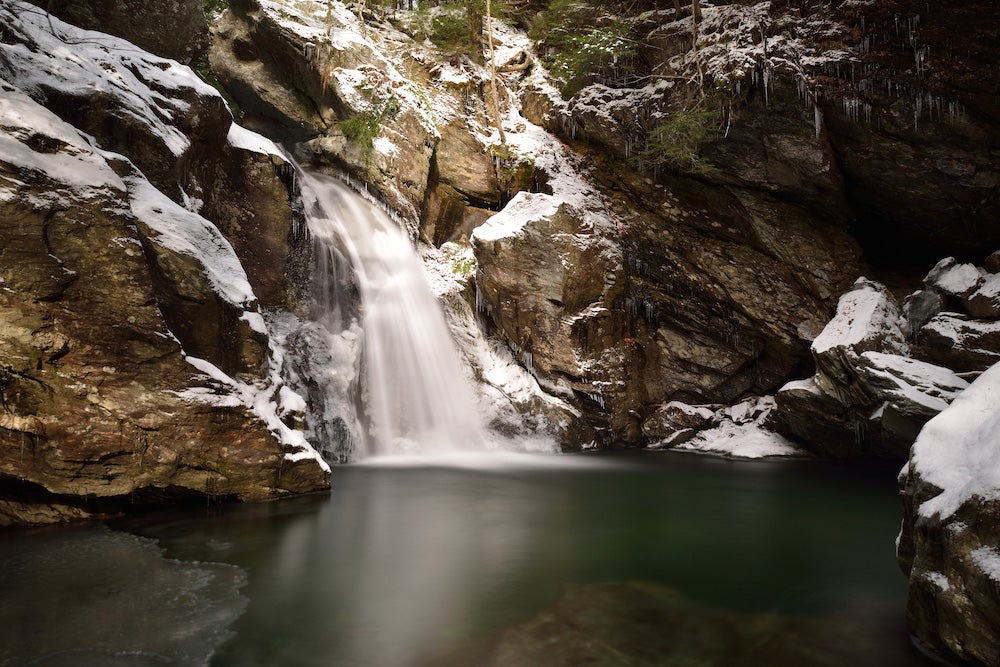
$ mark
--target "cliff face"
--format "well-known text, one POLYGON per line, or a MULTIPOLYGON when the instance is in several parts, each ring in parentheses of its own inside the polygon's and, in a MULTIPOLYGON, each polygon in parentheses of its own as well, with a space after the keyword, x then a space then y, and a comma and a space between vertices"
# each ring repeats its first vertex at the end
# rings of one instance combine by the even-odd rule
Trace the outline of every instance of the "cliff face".
POLYGON ((187 64, 203 56, 208 46, 209 37, 205 9, 208 4, 198 0, 176 0, 169 2, 147 2, 132 0, 35 0, 34 4, 55 16, 78 27, 121 37, 151 53, 187 64))
POLYGON ((213 66, 248 112, 248 122, 300 140, 316 164, 334 164, 358 174, 408 220, 412 234, 428 243, 463 242, 470 231, 503 207, 498 225, 513 235, 491 230, 476 242, 478 304, 491 329, 548 389, 574 404, 600 443, 641 443, 640 425, 654 406, 673 400, 710 404, 774 391, 790 377, 807 375, 812 363, 808 347, 832 314, 837 298, 867 267, 861 255, 884 267, 922 270, 948 252, 980 259, 996 246, 996 156, 982 148, 997 143, 994 103, 966 73, 979 67, 991 78, 990 53, 974 35, 970 49, 955 49, 944 36, 964 29, 974 11, 915 17, 909 5, 731 3, 704 7, 697 25, 687 13, 655 9, 622 19, 635 46, 623 76, 592 74, 565 100, 535 53, 553 49, 499 23, 495 29, 499 78, 496 97, 507 141, 499 140, 488 71, 458 53, 429 45, 417 14, 367 12, 364 22, 339 6, 237 1, 214 27, 213 66), (678 158, 657 142, 685 118, 710 119, 688 154, 678 158), (514 196, 519 190, 538 195, 531 204, 514 196))
POLYGON ((287 248, 277 257, 250 251, 258 259, 249 278, 232 246, 212 223, 194 211, 200 209, 215 215, 220 227, 232 229, 238 216, 227 212, 263 197, 277 201, 262 209, 256 224, 286 235, 290 224, 287 192, 275 170, 283 161, 234 128, 221 97, 187 70, 106 35, 82 32, 19 2, 0 5, 0 46, 0 239, 0 469, 3 523, 40 522, 201 495, 255 499, 325 488, 329 472, 300 436, 280 422, 275 354, 253 287, 259 284, 272 304, 285 298, 270 276, 282 274, 287 248))

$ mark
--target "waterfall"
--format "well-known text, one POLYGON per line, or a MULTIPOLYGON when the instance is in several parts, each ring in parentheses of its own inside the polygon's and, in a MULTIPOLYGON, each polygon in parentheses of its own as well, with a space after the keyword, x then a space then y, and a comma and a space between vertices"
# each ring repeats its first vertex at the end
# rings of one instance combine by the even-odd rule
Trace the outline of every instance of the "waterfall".
MULTIPOLYGON (((299 172, 305 218, 317 252, 314 286, 315 319, 327 330, 331 346, 329 374, 356 373, 351 385, 360 389, 355 407, 360 433, 360 454, 370 456, 477 449, 483 444, 483 428, 471 398, 472 392, 461 372, 458 353, 440 307, 427 282, 423 265, 409 240, 386 213, 332 177, 317 173, 299 172), (345 358, 345 349, 360 355, 360 364, 345 358), (360 346, 343 343, 360 338, 360 346)), ((331 386, 345 387, 343 380, 331 386)), ((342 398, 340 406, 352 403, 342 398)))

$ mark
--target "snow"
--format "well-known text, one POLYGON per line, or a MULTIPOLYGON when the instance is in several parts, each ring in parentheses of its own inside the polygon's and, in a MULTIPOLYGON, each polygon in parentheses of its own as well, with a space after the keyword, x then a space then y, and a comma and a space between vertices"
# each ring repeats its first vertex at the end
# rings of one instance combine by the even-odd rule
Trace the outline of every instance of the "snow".
POLYGON ((1000 500, 1000 364, 995 364, 958 396, 950 406, 928 422, 921 431, 911 450, 911 471, 942 490, 940 494, 920 505, 919 514, 925 517, 936 515, 945 518, 955 513, 963 503, 975 497, 985 500, 1000 500))
MULTIPOLYGON (((995 336, 1000 340, 1000 321, 992 320, 971 320, 960 314, 945 312, 937 315, 921 328, 921 332, 933 332, 950 341, 954 348, 962 349, 989 336, 995 336)), ((969 350, 979 354, 1000 359, 1000 350, 976 348, 969 350)))
POLYGON ((181 157, 189 147, 189 139, 173 124, 189 111, 189 104, 183 100, 186 92, 193 91, 200 96, 218 97, 219 93, 199 79, 192 70, 173 61, 148 54, 125 40, 100 33, 80 29, 49 16, 33 5, 19 0, 0 5, 0 23, 18 38, 0 41, 0 77, 19 87, 33 99, 45 99, 51 90, 81 98, 91 98, 98 92, 116 98, 121 106, 121 113, 147 126, 152 134, 160 138, 174 155, 181 157))
POLYGON ((303 397, 291 389, 287 386, 282 386, 279 390, 279 400, 280 412, 282 415, 292 413, 304 414, 307 409, 307 403, 303 397))
POLYGON ((709 406, 694 406, 675 401, 667 404, 664 408, 673 408, 715 423, 714 427, 702 430, 686 441, 672 445, 692 429, 684 429, 651 446, 652 449, 668 447, 678 450, 696 452, 742 459, 755 459, 771 457, 800 457, 807 454, 786 438, 765 428, 764 425, 770 413, 777 407, 773 396, 750 397, 734 405, 714 410, 709 406))
POLYGON ((865 372, 881 381, 879 394, 882 398, 906 401, 923 407, 932 413, 938 413, 945 409, 969 384, 950 370, 936 365, 897 355, 869 351, 861 355, 862 360, 870 363, 865 364, 865 372))
MULTIPOLYGON (((12 86, 0 83, 2 90, 0 97, 0 160, 23 172, 32 172, 31 180, 44 178, 61 188, 72 189, 74 197, 87 197, 107 188, 124 192, 125 184, 114 172, 103 157, 95 153, 91 146, 76 130, 30 98, 22 91, 12 86), (30 147, 26 142, 43 136, 58 141, 59 147, 57 151, 39 152, 30 147)), ((6 181, 20 188, 26 183, 6 176, 6 181)))
POLYGON ((947 578, 941 573, 932 571, 928 571, 923 574, 927 580, 938 588, 943 592, 949 591, 951 586, 947 578))
POLYGON ((707 421, 713 418, 715 411, 704 406, 694 406, 678 401, 669 401, 662 409, 675 409, 692 416, 696 416, 707 421))
POLYGON ((400 153, 400 149, 388 137, 380 136, 373 141, 373 149, 377 152, 387 156, 394 157, 400 153))
POLYGON ((986 575, 995 582, 1000 583, 1000 552, 995 548, 987 546, 983 546, 971 551, 969 554, 974 564, 986 575))
POLYGON ((928 287, 936 287, 947 294, 959 296, 964 296, 976 288, 982 278, 979 271, 973 264, 958 264, 954 257, 949 257, 938 262, 925 277, 924 282, 928 287))
POLYGON ((229 144, 235 148, 257 153, 276 156, 285 161, 285 156, 279 147, 271 140, 261 135, 251 131, 234 122, 230 126, 227 138, 229 144))
POLYGON ((786 457, 803 456, 803 451, 781 435, 766 430, 754 422, 739 424, 729 421, 725 421, 717 427, 699 433, 692 439, 675 447, 676 450, 692 451, 719 454, 736 458, 751 459, 770 457, 786 457))
POLYGON ((195 258, 201 263, 215 291, 233 305, 249 308, 256 300, 244 270, 231 245, 213 224, 204 218, 178 205, 140 176, 132 176, 127 179, 132 213, 157 233, 156 242, 175 252, 195 258))
POLYGON ((983 281, 979 288, 969 296, 970 300, 977 299, 981 299, 989 301, 997 311, 1000 311, 1000 274, 987 274, 983 277, 983 281))
POLYGON ((239 319, 247 322, 251 330, 260 334, 267 335, 268 332, 265 321, 262 315, 258 312, 245 311, 239 319))
POLYGON ((852 289, 840 298, 835 316, 812 343, 812 352, 821 354, 836 347, 846 347, 851 348, 865 341, 878 342, 880 348, 906 353, 907 347, 899 327, 900 314, 890 295, 879 285, 861 277, 854 285, 852 289))
POLYGON ((791 381, 782 386, 778 392, 782 392, 794 390, 803 390, 816 395, 819 396, 823 395, 814 378, 811 377, 806 379, 791 381))
POLYGON ((562 202, 557 198, 550 195, 521 191, 505 206, 503 210, 472 231, 473 239, 484 242, 519 236, 527 223, 532 221, 546 219, 556 214, 562 202))
POLYGON ((177 396, 187 401, 202 402, 225 407, 244 406, 254 413, 280 442, 294 450, 284 454, 285 460, 296 461, 312 459, 326 472, 330 472, 330 467, 306 440, 301 431, 289 428, 279 417, 290 409, 306 404, 303 399, 282 384, 278 374, 277 354, 271 354, 271 376, 265 381, 245 382, 232 378, 207 360, 185 354, 185 359, 227 393, 219 394, 205 387, 193 387, 181 392, 176 392, 177 396), (274 401, 275 392, 280 395, 280 404, 274 401))
POLYGON ((476 261, 472 248, 467 245, 460 245, 453 242, 446 242, 439 248, 429 245, 425 245, 418 249, 426 271, 426 276, 431 290, 438 299, 456 294, 464 290, 475 273, 476 261))

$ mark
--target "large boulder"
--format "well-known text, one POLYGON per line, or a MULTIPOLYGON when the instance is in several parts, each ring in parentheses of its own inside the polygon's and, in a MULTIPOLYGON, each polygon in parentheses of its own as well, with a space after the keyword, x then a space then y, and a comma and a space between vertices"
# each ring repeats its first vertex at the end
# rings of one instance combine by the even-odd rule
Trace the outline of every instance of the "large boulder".
POLYGON ((968 372, 985 370, 1000 360, 1000 320, 976 320, 959 313, 943 312, 933 317, 917 331, 916 345, 913 353, 920 359, 946 367, 956 372, 968 372))
POLYGON ((1000 661, 1000 365, 992 366, 920 432, 900 479, 904 502, 904 519, 897 550, 900 566, 909 578, 908 622, 915 637, 926 648, 966 664, 995 665, 1000 661))
POLYGON ((575 392, 599 404, 610 400, 621 384, 599 374, 620 372, 618 365, 601 364, 595 374, 588 360, 623 346, 621 323, 607 308, 608 296, 614 289, 620 266, 616 248, 587 224, 588 212, 574 204, 550 195, 521 193, 501 212, 473 231, 472 242, 478 265, 476 285, 478 305, 529 369, 547 382, 575 392))
MULTIPOLYGON (((211 224, 170 201, 122 159, 95 148, 77 132, 13 86, 0 81, 0 244, 5 259, 0 277, 0 476, 4 481, 3 523, 28 523, 64 519, 193 496, 258 499, 325 488, 329 472, 300 437, 279 422, 274 378, 257 378, 268 339, 249 284, 231 248, 211 224), (189 331, 214 331, 226 338, 214 344, 221 365, 247 372, 238 380, 212 363, 185 354, 167 321, 163 299, 172 292, 180 302, 192 294, 225 308, 229 314, 212 310, 217 319, 188 322, 189 331), (248 346, 256 345, 250 369, 242 362, 248 346)), ((177 321, 194 311, 175 312, 177 321)))
POLYGON ((157 189, 171 200, 158 207, 175 209, 177 204, 212 221, 235 247, 263 304, 271 306, 287 305, 285 283, 292 226, 290 167, 276 145, 233 124, 231 115, 219 92, 202 82, 190 69, 141 51, 123 40, 103 34, 98 41, 86 38, 91 34, 33 11, 16 14, 8 8, 0 11, 9 23, 7 40, 0 44, 0 64, 4 77, 69 123, 93 136, 101 148, 125 155, 157 189))
POLYGON ((856 372, 859 356, 868 351, 904 354, 909 350, 900 327, 900 313, 893 297, 883 285, 862 278, 839 300, 836 315, 813 342, 811 348, 817 368, 817 383, 824 392, 835 397, 845 405, 866 405, 873 402, 874 397, 856 372))

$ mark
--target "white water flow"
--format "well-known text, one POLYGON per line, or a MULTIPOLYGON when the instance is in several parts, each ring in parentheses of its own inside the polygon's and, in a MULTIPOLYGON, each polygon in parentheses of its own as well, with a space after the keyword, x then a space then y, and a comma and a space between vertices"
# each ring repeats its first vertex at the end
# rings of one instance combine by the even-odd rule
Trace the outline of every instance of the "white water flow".
POLYGON ((483 445, 483 428, 471 398, 471 391, 460 370, 458 353, 439 304, 428 285, 423 265, 408 239, 386 213, 331 176, 301 172, 300 179, 306 218, 311 235, 328 250, 320 256, 330 265, 317 267, 319 281, 317 298, 325 325, 332 330, 349 328, 353 324, 351 282, 353 278, 358 303, 353 310, 360 319, 363 340, 360 369, 363 404, 364 453, 370 456, 478 449, 483 445))

